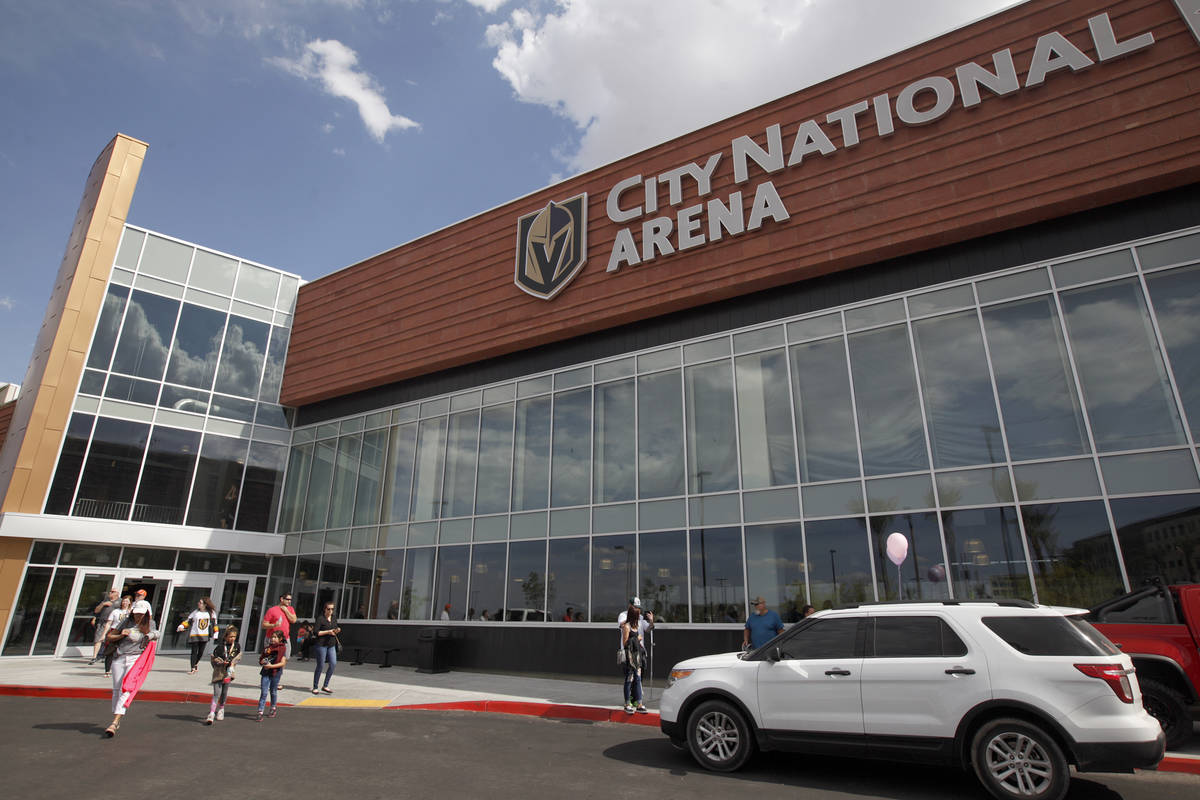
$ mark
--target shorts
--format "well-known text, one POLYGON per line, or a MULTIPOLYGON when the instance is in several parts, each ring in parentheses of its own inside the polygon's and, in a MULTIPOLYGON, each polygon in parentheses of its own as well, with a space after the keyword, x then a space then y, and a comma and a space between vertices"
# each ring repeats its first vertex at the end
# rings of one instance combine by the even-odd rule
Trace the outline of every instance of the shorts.
POLYGON ((93 643, 98 643, 103 641, 105 637, 104 624, 98 624, 94 627, 93 636, 93 643))

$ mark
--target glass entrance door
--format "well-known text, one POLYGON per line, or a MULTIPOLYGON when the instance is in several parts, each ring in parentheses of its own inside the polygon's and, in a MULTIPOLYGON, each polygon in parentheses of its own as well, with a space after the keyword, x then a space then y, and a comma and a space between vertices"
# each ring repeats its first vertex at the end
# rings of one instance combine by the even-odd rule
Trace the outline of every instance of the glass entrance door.
POLYGON ((71 611, 70 617, 62 627, 59 652, 63 657, 92 657, 94 639, 98 629, 93 623, 93 612, 98 605, 106 600, 108 591, 113 587, 115 580, 115 573, 88 572, 80 570, 75 578, 75 582, 68 607, 71 611))
POLYGON ((218 618, 220 627, 223 631, 230 625, 236 625, 239 630, 239 640, 245 645, 250 612, 250 579, 226 578, 223 583, 220 601, 218 605, 218 618))
POLYGON ((192 611, 198 609, 198 602, 203 598, 214 599, 217 579, 210 576, 191 576, 181 575, 170 593, 166 612, 160 621, 161 641, 160 648, 165 652, 187 652, 190 630, 177 631, 178 626, 188 618, 192 611))

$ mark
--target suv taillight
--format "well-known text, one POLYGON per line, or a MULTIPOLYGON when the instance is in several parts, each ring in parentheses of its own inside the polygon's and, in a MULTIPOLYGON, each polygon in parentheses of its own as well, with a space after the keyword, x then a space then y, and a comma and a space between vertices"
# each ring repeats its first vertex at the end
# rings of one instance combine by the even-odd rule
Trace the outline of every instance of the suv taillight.
POLYGON ((1074 664, 1075 668, 1085 675, 1105 681, 1123 703, 1133 704, 1132 688, 1128 676, 1133 670, 1127 670, 1119 665, 1107 664, 1074 664))

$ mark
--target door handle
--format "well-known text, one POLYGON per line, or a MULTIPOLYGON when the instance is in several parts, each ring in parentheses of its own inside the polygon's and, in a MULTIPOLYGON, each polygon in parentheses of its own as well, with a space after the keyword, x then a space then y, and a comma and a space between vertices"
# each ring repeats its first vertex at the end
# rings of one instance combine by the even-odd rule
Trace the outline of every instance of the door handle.
POLYGON ((824 672, 828 676, 847 676, 852 674, 849 670, 839 669, 832 669, 824 672))
POLYGON ((945 670, 945 674, 950 675, 975 675, 975 670, 967 668, 957 667, 945 670))

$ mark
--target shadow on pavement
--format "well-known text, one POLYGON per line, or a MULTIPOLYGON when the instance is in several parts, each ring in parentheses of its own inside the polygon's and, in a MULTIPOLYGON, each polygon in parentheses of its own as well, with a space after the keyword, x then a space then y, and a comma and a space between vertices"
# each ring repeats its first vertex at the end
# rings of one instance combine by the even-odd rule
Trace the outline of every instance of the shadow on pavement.
MULTIPOLYGON (((756 753, 742 770, 723 776, 750 783, 772 784, 816 791, 843 792, 893 800, 985 800, 988 796, 972 775, 954 768, 857 759, 801 755, 783 752, 756 753)), ((687 752, 677 749, 665 739, 647 738, 615 745, 603 751, 605 757, 631 764, 669 771, 671 775, 714 774, 698 766, 687 752)), ((1121 800, 1122 796, 1108 787, 1073 774, 1067 800, 1121 800)))
POLYGON ((57 730, 76 731, 83 734, 99 736, 103 734, 105 729, 104 725, 99 725, 88 722, 66 722, 62 723, 44 723, 31 726, 32 728, 42 730, 57 730))

